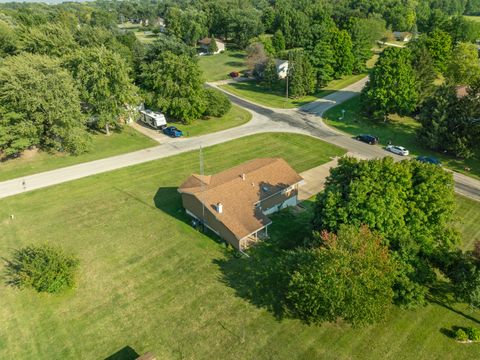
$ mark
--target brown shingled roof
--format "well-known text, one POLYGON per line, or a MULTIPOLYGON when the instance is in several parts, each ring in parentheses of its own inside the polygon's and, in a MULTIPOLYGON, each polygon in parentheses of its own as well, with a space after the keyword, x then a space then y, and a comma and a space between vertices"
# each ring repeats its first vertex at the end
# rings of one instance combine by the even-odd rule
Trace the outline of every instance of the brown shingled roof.
POLYGON ((211 176, 191 175, 179 188, 180 192, 192 194, 205 204, 205 208, 215 214, 216 218, 224 224, 239 240, 270 224, 271 220, 263 214, 261 210, 255 207, 255 203, 281 191, 301 181, 300 175, 292 169, 286 161, 280 158, 264 158, 253 160, 211 176), (216 211, 216 206, 219 202, 224 206, 221 214, 216 211))

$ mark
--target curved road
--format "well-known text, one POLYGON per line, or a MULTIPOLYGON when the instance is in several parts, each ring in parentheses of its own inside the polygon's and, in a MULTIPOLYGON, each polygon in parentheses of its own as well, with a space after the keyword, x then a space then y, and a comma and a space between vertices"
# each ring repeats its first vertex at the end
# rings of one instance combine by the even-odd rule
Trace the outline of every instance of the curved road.
MULTIPOLYGON (((284 110, 267 108, 250 102, 228 93, 233 103, 249 110, 252 114, 252 120, 244 125, 218 132, 197 137, 170 140, 158 146, 125 154, 28 176, 0 182, 0 199, 9 196, 101 173, 198 149, 200 145, 209 146, 225 142, 253 134, 267 132, 285 132, 298 133, 312 136, 345 148, 351 154, 360 158, 375 158, 387 156, 392 156, 399 160, 403 158, 389 153, 377 146, 371 146, 357 141, 327 126, 321 121, 321 117, 326 110, 357 95, 363 87, 367 80, 366 78, 358 82, 314 102, 306 105, 299 109, 284 110)), ((480 181, 471 178, 454 172, 456 192, 480 201, 480 181)), ((216 87, 215 83, 208 85, 216 87)))

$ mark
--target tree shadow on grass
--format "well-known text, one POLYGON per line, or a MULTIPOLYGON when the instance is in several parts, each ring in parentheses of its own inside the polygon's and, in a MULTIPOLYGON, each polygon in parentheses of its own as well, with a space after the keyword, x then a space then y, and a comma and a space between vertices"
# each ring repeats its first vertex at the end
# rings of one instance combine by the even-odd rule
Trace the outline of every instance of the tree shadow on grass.
POLYGON ((236 61, 228 61, 230 62, 226 62, 225 65, 233 67, 241 67, 245 65, 244 62, 236 61))
POLYGON ((222 273, 221 281, 226 285, 234 289, 237 296, 247 300, 252 304, 260 308, 264 308, 273 313, 278 321, 285 317, 285 312, 284 295, 288 279, 282 267, 281 254, 277 253, 278 257, 275 256, 276 251, 269 246, 264 244, 259 244, 255 248, 250 250, 248 257, 228 253, 226 258, 216 259, 213 261, 220 269, 222 273))
POLYGON ((311 209, 309 205, 307 210, 293 209, 285 209, 271 217, 273 223, 269 229, 270 238, 257 244, 252 248, 248 250, 249 257, 239 256, 234 253, 227 253, 225 258, 213 260, 215 264, 219 267, 222 274, 221 281, 226 285, 234 289, 237 296, 245 299, 257 307, 266 309, 272 313, 276 319, 280 320, 288 316, 285 300, 285 296, 290 279, 289 273, 292 264, 288 251, 301 245, 306 236, 311 232, 310 222, 311 209))
POLYGON ((449 282, 443 281, 438 281, 434 286, 430 287, 429 292, 426 298, 430 303, 438 305, 455 313, 475 323, 480 324, 480 320, 462 311, 453 307, 458 303, 453 297, 453 291, 452 286, 449 282))
POLYGON ((105 360, 132 360, 136 359, 140 356, 139 355, 134 349, 129 346, 125 346, 125 347, 104 359, 105 360))

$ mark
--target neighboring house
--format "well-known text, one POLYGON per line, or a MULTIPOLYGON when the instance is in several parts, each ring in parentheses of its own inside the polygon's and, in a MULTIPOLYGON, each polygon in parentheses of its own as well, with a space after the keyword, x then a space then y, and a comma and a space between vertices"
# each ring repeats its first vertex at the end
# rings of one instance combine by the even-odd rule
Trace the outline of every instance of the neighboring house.
POLYGON ((276 64, 277 72, 279 79, 283 79, 287 77, 289 64, 288 60, 283 60, 277 59, 275 60, 276 64))
POLYGON ((297 206, 298 198, 298 186, 303 180, 299 174, 289 166, 287 162, 280 158, 263 158, 253 160, 214 175, 206 176, 193 174, 177 189, 182 195, 183 206, 188 214, 193 217, 195 222, 202 223, 237 249, 242 250, 259 239, 268 236, 268 227, 272 222, 267 216, 288 206, 297 206))
POLYGON ((408 32, 393 32, 393 35, 396 41, 409 42, 412 38, 412 33, 408 32))
POLYGON ((464 98, 464 97, 468 95, 468 86, 462 85, 458 86, 456 86, 456 94, 458 99, 464 98))
MULTIPOLYGON (((205 52, 209 53, 210 51, 210 44, 212 40, 212 38, 206 37, 198 42, 199 44, 201 49, 205 52)), ((217 45, 217 51, 212 54, 217 54, 223 51, 225 51, 225 43, 219 39, 215 38, 215 41, 217 45)))

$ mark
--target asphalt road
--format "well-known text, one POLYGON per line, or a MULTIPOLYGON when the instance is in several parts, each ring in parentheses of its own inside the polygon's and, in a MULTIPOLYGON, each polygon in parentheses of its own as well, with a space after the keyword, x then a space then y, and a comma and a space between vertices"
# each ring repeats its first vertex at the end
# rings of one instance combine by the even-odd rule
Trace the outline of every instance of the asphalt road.
MULTIPOLYGON (((258 133, 269 132, 285 132, 298 133, 312 136, 345 148, 352 155, 363 159, 380 158, 388 155, 400 160, 404 158, 387 152, 379 146, 372 146, 358 141, 325 125, 321 117, 326 110, 357 95, 363 87, 367 79, 360 81, 317 101, 298 109, 283 110, 279 109, 270 109, 241 99, 231 94, 229 96, 234 103, 252 112, 252 120, 244 125, 218 132, 197 137, 169 140, 158 146, 125 154, 41 173, 11 180, 0 182, 0 198, 6 197, 109 171, 162 158, 197 149, 201 146, 210 146, 258 133)), ((480 201, 480 181, 454 172, 455 189, 458 193, 480 201)))

